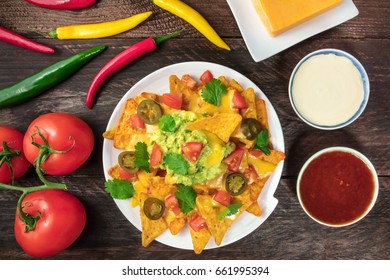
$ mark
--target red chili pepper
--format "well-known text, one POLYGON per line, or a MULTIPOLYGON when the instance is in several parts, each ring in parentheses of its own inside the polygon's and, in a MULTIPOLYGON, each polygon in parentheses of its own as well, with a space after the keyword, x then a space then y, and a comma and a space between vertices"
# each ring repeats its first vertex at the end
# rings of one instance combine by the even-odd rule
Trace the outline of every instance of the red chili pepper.
POLYGON ((39 52, 48 53, 54 53, 54 50, 51 48, 42 44, 40 44, 20 35, 2 27, 0 27, 0 41, 21 47, 27 49, 39 52))
POLYGON ((28 2, 43 8, 61 10, 74 10, 86 8, 91 6, 95 4, 96 0, 25 0, 28 2))
POLYGON ((121 69, 136 59, 142 56, 147 53, 154 51, 164 41, 170 38, 178 35, 182 30, 178 31, 162 37, 156 37, 154 38, 150 37, 129 47, 117 55, 101 68, 101 69, 95 76, 88 90, 86 97, 86 104, 89 109, 92 109, 93 105, 94 98, 98 90, 105 80, 113 74, 121 69))

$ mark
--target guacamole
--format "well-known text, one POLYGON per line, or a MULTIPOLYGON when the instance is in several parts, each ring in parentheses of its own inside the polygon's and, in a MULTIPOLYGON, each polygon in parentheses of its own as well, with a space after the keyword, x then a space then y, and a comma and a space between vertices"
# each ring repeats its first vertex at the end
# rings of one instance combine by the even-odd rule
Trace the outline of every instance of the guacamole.
POLYGON ((163 159, 158 168, 164 169, 167 171, 167 175, 171 177, 174 183, 180 183, 186 185, 192 185, 198 183, 202 183, 206 181, 211 180, 217 177, 225 171, 225 165, 221 163, 223 158, 231 152, 234 147, 230 144, 226 144, 221 141, 215 141, 216 136, 212 136, 208 133, 197 130, 192 131, 185 128, 187 124, 198 119, 197 115, 194 112, 178 110, 171 115, 175 122, 175 125, 171 132, 165 131, 158 129, 154 131, 151 137, 151 142, 158 144, 163 154, 172 153, 180 155, 182 154, 181 148, 182 144, 189 142, 200 142, 203 144, 203 148, 197 161, 193 163, 187 161, 189 165, 188 170, 184 176, 176 173, 167 166, 163 159), (214 154, 216 153, 220 154, 216 161, 214 154), (211 156, 215 160, 210 160, 211 156))

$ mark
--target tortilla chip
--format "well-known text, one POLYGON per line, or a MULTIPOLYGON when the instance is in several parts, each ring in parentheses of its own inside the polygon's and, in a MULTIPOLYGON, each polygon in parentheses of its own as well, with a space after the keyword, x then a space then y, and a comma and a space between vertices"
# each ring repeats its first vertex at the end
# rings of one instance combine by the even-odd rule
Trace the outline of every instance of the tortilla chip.
POLYGON ((232 203, 247 204, 249 205, 250 204, 254 201, 251 197, 251 195, 250 188, 247 188, 243 193, 237 196, 234 196, 233 199, 232 203))
POLYGON ((228 87, 230 87, 240 92, 241 93, 245 90, 242 87, 236 80, 232 79, 231 79, 228 85, 228 87))
POLYGON ((117 127, 118 126, 114 126, 114 127, 104 132, 102 135, 105 139, 112 140, 114 139, 117 127))
POLYGON ((259 156, 260 159, 264 161, 268 162, 275 165, 278 165, 279 162, 285 159, 285 155, 283 152, 275 150, 270 150, 270 155, 265 155, 264 153, 259 156))
POLYGON ((245 109, 241 109, 240 112, 245 120, 246 117, 247 118, 252 118, 257 119, 256 102, 256 96, 254 92, 253 88, 248 88, 242 92, 242 95, 244 98, 248 107, 245 109))
POLYGON ((267 114, 265 101, 262 99, 257 99, 256 102, 256 109, 257 119, 263 129, 267 129, 269 132, 268 116, 267 114))
POLYGON ((186 215, 182 214, 177 216, 171 211, 167 211, 166 209, 165 213, 164 218, 172 235, 175 235, 179 233, 184 226, 186 222, 186 215))
POLYGON ((108 171, 108 173, 112 178, 116 179, 120 179, 119 170, 119 166, 120 165, 116 164, 115 165, 111 167, 108 171))
POLYGON ((228 142, 230 137, 240 123, 242 118, 241 115, 233 113, 221 113, 215 115, 211 117, 204 118, 188 124, 186 128, 190 130, 204 130, 213 133, 219 137, 223 141, 226 143, 228 142))
MULTIPOLYGON (((204 228, 198 231, 194 231, 189 225, 189 229, 193 245, 194 252, 197 254, 200 254, 208 243, 211 237, 211 234, 208 228, 204 228)), ((188 222, 192 220, 198 213, 195 211, 191 211, 187 216, 187 220, 188 222)))
POLYGON ((225 76, 220 76, 219 75, 218 80, 222 82, 221 83, 227 87, 229 86, 229 83, 225 76))
POLYGON ((130 116, 137 113, 137 108, 138 104, 134 99, 130 98, 127 101, 123 110, 119 121, 117 127, 114 138, 114 144, 113 142, 114 147, 118 149, 122 149, 130 151, 134 149, 135 144, 139 141, 146 141, 149 137, 144 129, 140 129, 134 128, 130 125, 130 116))
POLYGON ((163 218, 162 218, 155 220, 150 220, 145 214, 143 210, 143 206, 145 201, 149 196, 145 193, 140 193, 139 196, 140 214, 142 229, 142 245, 143 247, 147 247, 150 243, 163 233, 168 228, 167 224, 163 218))
POLYGON ((198 103, 200 99, 200 95, 198 94, 198 90, 196 89, 193 90, 188 87, 182 83, 182 81, 175 75, 171 75, 169 78, 169 83, 170 93, 173 93, 182 94, 182 109, 185 110, 195 111, 198 107, 198 103))
POLYGON ((247 212, 259 217, 260 215, 261 217, 262 211, 258 202, 256 201, 257 202, 253 202, 246 210, 247 212))
POLYGON ((268 175, 267 177, 260 179, 259 177, 256 181, 249 185, 250 197, 251 200, 253 201, 257 201, 260 194, 265 184, 269 177, 268 175))
POLYGON ((196 199, 196 204, 200 214, 206 221, 208 229, 213 237, 217 245, 220 245, 222 241, 224 236, 228 229, 233 223, 234 221, 228 218, 224 218, 220 220, 218 218, 218 214, 223 210, 221 207, 215 206, 212 201, 212 197, 208 195, 198 195, 196 199))
POLYGON ((175 188, 173 184, 167 184, 164 177, 154 176, 150 176, 152 177, 148 177, 149 181, 149 186, 152 197, 153 196, 162 200, 169 194, 174 192, 175 188))

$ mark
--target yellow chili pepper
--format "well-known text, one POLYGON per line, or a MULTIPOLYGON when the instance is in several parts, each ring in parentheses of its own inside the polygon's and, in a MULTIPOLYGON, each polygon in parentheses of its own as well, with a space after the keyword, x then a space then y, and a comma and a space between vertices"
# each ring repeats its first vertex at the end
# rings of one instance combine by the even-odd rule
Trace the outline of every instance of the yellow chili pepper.
POLYGON ((230 51, 230 47, 225 43, 202 15, 191 7, 179 0, 151 0, 154 4, 165 10, 170 12, 175 15, 181 18, 190 24, 206 37, 209 41, 213 43, 217 46, 230 51))
POLYGON ((107 22, 87 24, 65 26, 59 27, 53 30, 49 34, 50 36, 57 39, 87 39, 100 38, 112 36, 129 30, 135 27, 147 19, 153 12, 148 11, 143 13, 137 14, 130 17, 113 21, 107 22))

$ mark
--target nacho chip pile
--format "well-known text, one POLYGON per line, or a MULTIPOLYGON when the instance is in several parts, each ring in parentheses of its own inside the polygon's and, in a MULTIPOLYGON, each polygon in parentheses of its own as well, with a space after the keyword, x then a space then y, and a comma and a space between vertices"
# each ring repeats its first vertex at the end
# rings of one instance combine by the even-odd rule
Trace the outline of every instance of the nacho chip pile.
POLYGON ((133 207, 139 207, 142 229, 142 245, 146 247, 155 239, 168 229, 174 238, 185 226, 189 228, 195 254, 200 254, 212 238, 216 245, 220 245, 227 231, 244 212, 260 217, 262 211, 258 199, 265 184, 276 167, 285 157, 284 153, 272 149, 269 139, 269 127, 265 102, 257 96, 252 88, 245 89, 235 80, 228 80, 222 76, 216 79, 210 75, 207 81, 198 82, 192 77, 186 74, 180 78, 173 74, 169 79, 169 93, 151 93, 143 92, 133 98, 127 100, 118 123, 103 134, 106 139, 110 139, 116 149, 134 152, 135 157, 134 164, 137 168, 136 172, 129 174, 124 167, 116 163, 109 171, 109 175, 114 179, 130 181, 135 190, 130 202, 133 207), (144 100, 150 100, 151 108, 161 108, 161 116, 157 114, 159 120, 152 124, 144 123, 139 108, 144 100), (256 125, 254 131, 256 138, 248 136, 242 125, 245 119, 253 119, 256 125))

